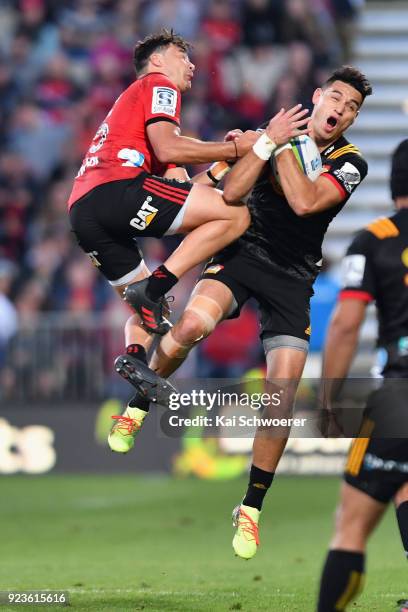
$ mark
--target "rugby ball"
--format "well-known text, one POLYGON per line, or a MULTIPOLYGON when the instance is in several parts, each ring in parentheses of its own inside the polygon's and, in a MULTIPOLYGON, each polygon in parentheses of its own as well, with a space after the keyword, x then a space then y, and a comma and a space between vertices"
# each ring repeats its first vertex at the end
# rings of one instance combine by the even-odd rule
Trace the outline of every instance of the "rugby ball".
MULTIPOLYGON (((314 181, 318 178, 322 171, 322 163, 320 153, 314 140, 307 135, 301 135, 292 139, 289 143, 300 167, 310 180, 314 181)), ((275 156, 271 156, 271 164, 274 177, 279 185, 280 184, 278 171, 275 156)))

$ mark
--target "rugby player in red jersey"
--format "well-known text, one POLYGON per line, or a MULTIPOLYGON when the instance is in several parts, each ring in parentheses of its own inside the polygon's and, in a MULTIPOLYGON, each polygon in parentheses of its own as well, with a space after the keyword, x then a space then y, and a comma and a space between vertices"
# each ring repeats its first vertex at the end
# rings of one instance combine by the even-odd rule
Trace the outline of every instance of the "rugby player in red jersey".
MULTIPOLYGON (((188 58, 188 43, 172 32, 164 30, 158 34, 147 37, 135 46, 134 59, 137 78, 119 97, 97 131, 75 180, 69 200, 70 221, 79 244, 116 290, 137 312, 126 323, 125 336, 127 351, 146 361, 146 352, 152 341, 151 332, 165 333, 170 327, 163 315, 165 294, 183 274, 239 237, 249 225, 248 209, 240 200, 225 202, 221 191, 213 188, 228 165, 225 160, 234 160, 244 155, 260 136, 255 132, 230 132, 224 142, 205 142, 180 135, 180 95, 190 88, 195 67, 188 58), (177 233, 188 234, 171 256, 150 275, 137 244, 137 237, 160 237, 177 233), (214 161, 224 162, 224 168, 219 164, 189 182, 187 172, 180 165, 186 163, 197 164, 214 161)), ((290 117, 292 133, 299 127, 306 112, 296 107, 290 117)), ((144 404, 135 400, 135 405, 143 409, 144 404)))
MULTIPOLYGON (((151 340, 147 330, 160 333, 168 330, 168 324, 163 318, 163 296, 184 273, 241 235, 249 223, 248 209, 243 205, 231 206, 226 204, 220 192, 210 187, 211 181, 204 172, 193 185, 181 164, 234 159, 244 154, 258 137, 253 131, 224 142, 204 142, 180 135, 180 116, 181 94, 190 88, 195 67, 188 58, 188 43, 173 33, 165 30, 136 44, 134 60, 137 80, 121 94, 97 131, 74 182, 68 205, 72 227, 81 247, 121 296, 126 289, 125 298, 139 313, 145 327, 136 342, 142 347, 151 340), (189 234, 176 251, 150 277, 136 242, 139 236, 159 237, 177 233, 189 234)), ((139 326, 140 319, 135 317, 128 326, 139 326)))

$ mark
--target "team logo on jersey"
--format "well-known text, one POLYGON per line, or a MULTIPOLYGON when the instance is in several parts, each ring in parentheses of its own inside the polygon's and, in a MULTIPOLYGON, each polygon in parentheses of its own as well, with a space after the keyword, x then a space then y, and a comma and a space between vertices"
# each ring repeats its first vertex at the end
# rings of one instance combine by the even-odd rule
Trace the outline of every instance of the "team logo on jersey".
POLYGON ((171 88, 162 86, 157 86, 153 88, 152 106, 151 110, 152 114, 162 113, 167 114, 171 116, 175 116, 176 111, 177 99, 177 91, 171 88))
POLYGON ((205 273, 212 274, 216 274, 223 269, 224 269, 224 266, 219 264, 215 265, 210 265, 207 269, 206 267, 205 273))
POLYGON ((94 144, 91 145, 89 152, 93 154, 99 150, 104 144, 109 133, 109 125, 104 121, 99 127, 93 139, 94 144))
POLYGON ((366 262, 366 257, 361 254, 354 254, 344 257, 342 263, 342 279, 344 287, 356 287, 360 286, 363 280, 366 262))
POLYGON ((341 168, 334 171, 334 175, 340 180, 346 190, 351 193, 355 186, 359 184, 361 180, 361 176, 359 171, 354 165, 349 162, 345 162, 341 168))
POLYGON ((137 213, 137 216, 133 218, 129 222, 131 226, 140 231, 144 230, 148 227, 155 217, 158 211, 158 209, 152 206, 150 203, 153 198, 150 196, 148 196, 137 213))

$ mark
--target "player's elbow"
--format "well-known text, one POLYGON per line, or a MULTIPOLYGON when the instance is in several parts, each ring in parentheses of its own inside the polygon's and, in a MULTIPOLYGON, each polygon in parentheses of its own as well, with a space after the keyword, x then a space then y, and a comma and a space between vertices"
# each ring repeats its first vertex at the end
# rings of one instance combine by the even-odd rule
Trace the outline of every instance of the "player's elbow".
POLYGON ((297 216, 301 217, 305 217, 309 216, 314 213, 313 212, 313 206, 307 203, 300 201, 294 201, 292 204, 292 208, 297 216))
POLYGON ((165 164, 171 163, 172 162, 176 162, 175 158, 174 160, 174 155, 172 155, 171 148, 169 147, 165 144, 160 144, 154 148, 155 155, 160 163, 165 164))
POLYGON ((230 205, 234 205, 239 203, 241 201, 242 195, 236 188, 233 184, 229 183, 225 185, 223 192, 223 198, 226 204, 230 205))
POLYGON ((152 144, 155 155, 160 163, 164 164, 173 163, 180 163, 180 158, 179 160, 181 149, 178 136, 167 136, 159 138, 156 138, 152 144))

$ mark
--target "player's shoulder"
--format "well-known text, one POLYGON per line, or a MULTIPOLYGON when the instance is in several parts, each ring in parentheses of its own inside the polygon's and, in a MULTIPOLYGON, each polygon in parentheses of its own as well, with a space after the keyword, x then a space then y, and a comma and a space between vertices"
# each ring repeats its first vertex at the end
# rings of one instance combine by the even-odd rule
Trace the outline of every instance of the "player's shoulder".
POLYGON ((360 174, 365 175, 367 173, 368 167, 367 163, 358 147, 349 141, 342 135, 338 140, 322 152, 322 156, 327 160, 340 162, 347 162, 356 166, 359 170, 360 174))
POLYGON ((396 237, 400 235, 400 230, 397 221, 397 214, 389 217, 379 217, 375 219, 357 233, 354 237, 349 248, 349 252, 358 252, 371 251, 376 252, 383 242, 384 240, 396 237))
POLYGON ((394 238, 400 235, 400 230, 398 226, 397 214, 389 217, 380 217, 371 222, 365 229, 365 231, 369 236, 373 236, 377 241, 380 241, 391 238, 394 238))

